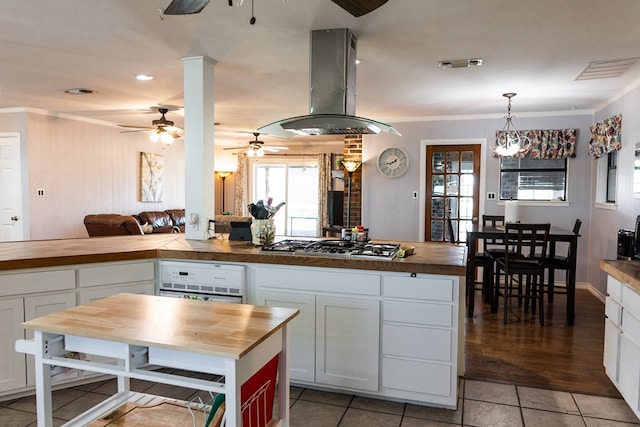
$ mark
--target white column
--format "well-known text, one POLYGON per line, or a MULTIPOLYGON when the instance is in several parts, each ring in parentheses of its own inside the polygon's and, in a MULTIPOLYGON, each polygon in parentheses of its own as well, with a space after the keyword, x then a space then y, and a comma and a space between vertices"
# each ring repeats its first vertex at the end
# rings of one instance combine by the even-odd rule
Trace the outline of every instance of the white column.
POLYGON ((184 70, 185 154, 185 203, 186 217, 185 238, 195 240, 205 240, 209 217, 213 220, 214 214, 214 66, 216 62, 209 58, 199 56, 182 58, 184 70))

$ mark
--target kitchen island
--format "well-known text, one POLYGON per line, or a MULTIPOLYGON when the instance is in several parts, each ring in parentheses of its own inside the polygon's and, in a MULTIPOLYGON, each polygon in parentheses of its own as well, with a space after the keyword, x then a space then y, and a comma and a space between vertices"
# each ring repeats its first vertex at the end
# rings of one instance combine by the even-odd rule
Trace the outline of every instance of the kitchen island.
MULTIPOLYGON (((464 373, 464 323, 463 319, 466 247, 439 243, 409 243, 416 248, 413 256, 391 260, 338 258, 266 253, 246 242, 222 240, 193 241, 184 239, 184 235, 146 235, 48 241, 13 242, 0 245, 0 312, 9 320, 2 325, 3 342, 10 343, 25 337, 21 322, 121 292, 154 294, 158 292, 158 264, 163 260, 216 264, 242 265, 246 272, 247 302, 251 304, 298 309, 300 314, 290 325, 291 382, 306 386, 451 408, 457 406, 457 378, 464 373)), ((10 362, 0 368, 0 396, 14 396, 32 391, 35 383, 32 362, 10 349, 0 348, 0 357, 10 362)), ((61 384, 86 380, 83 372, 75 376, 62 375, 57 381, 61 384)))
POLYGON ((243 416, 247 421, 255 414, 259 414, 259 425, 289 426, 289 394, 287 324, 298 314, 295 310, 208 302, 130 294, 117 294, 88 304, 53 313, 24 323, 24 327, 35 332, 35 341, 21 340, 15 345, 35 355, 37 378, 37 410, 39 427, 52 427, 51 365, 114 374, 118 379, 118 393, 108 400, 72 420, 68 425, 87 426, 128 402, 155 399, 156 396, 141 396, 130 391, 129 379, 133 378, 204 390, 225 395, 227 426, 239 425, 243 416), (241 386, 275 359, 278 369, 278 414, 276 419, 267 418, 271 408, 258 408, 259 402, 268 401, 275 391, 275 370, 272 378, 259 378, 260 386, 241 402, 241 386), (224 376, 225 382, 213 381, 141 369, 148 364, 224 376), (97 360, 79 360, 64 357, 69 352, 79 352, 90 355, 115 357, 118 363, 114 365, 97 360), (170 327, 166 323, 168 312, 172 314, 170 327))

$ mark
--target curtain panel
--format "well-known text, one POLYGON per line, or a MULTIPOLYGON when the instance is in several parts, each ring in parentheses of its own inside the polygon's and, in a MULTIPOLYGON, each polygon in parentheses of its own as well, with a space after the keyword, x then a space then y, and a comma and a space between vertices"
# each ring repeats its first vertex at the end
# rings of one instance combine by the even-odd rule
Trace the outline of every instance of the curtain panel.
MULTIPOLYGON (((562 129, 558 130, 527 130, 519 131, 521 137, 526 136, 531 142, 530 148, 525 152, 517 154, 516 157, 550 159, 571 158, 576 157, 576 152, 577 134, 576 129, 562 129)), ((505 137, 505 131, 496 131, 496 142, 505 137)), ((511 135, 515 137, 515 133, 511 130, 511 135)), ((492 157, 499 157, 495 152, 492 157)))
POLYGON ((590 155, 597 159, 602 155, 621 149, 622 114, 618 114, 596 123, 590 126, 591 136, 589 143, 589 155, 590 155))
POLYGON ((322 229, 329 226, 328 213, 328 193, 331 188, 331 154, 322 153, 318 155, 319 188, 318 201, 319 199, 318 209, 319 219, 317 229, 317 236, 324 236, 322 229))
POLYGON ((237 158, 237 166, 235 186, 234 215, 243 216, 247 216, 248 212, 247 208, 248 202, 246 192, 247 187, 248 189, 247 164, 247 158, 246 153, 238 153, 237 158))

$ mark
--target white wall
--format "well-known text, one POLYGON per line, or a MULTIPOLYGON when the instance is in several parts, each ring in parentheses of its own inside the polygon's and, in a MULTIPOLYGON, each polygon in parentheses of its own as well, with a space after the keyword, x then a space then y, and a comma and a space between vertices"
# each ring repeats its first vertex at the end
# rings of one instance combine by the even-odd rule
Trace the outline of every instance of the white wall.
POLYGON ((26 201, 26 210, 22 216, 31 225, 24 238, 31 240, 84 237, 88 237, 82 220, 86 214, 97 213, 135 214, 147 210, 160 210, 184 207, 184 164, 183 141, 179 140, 166 149, 150 142, 146 133, 121 133, 120 128, 39 112, 0 113, 0 132, 17 131, 21 133, 23 155, 27 161, 23 165, 23 185, 26 201), (142 151, 163 154, 165 165, 164 188, 164 200, 159 203, 141 203, 139 195, 139 156, 142 151), (39 187, 45 190, 45 197, 36 197, 36 191, 39 187))
MULTIPOLYGON (((591 225, 589 229, 592 244, 589 249, 589 281, 604 294, 606 290, 606 274, 599 269, 599 261, 603 259, 615 259, 617 255, 617 233, 620 228, 634 229, 636 216, 640 214, 640 199, 635 199, 633 191, 634 149, 636 143, 640 142, 640 122, 636 119, 640 113, 640 89, 636 88, 597 112, 594 119, 595 122, 616 114, 622 114, 622 148, 618 153, 616 205, 614 209, 604 209, 591 205, 591 225)), ((591 172, 592 200, 595 200, 597 163, 594 159, 591 163, 591 172)))
MULTIPOLYGON (((437 139, 484 139, 490 142, 495 138, 495 132, 504 128, 504 118, 493 118, 466 120, 443 120, 392 124, 403 135, 400 137, 386 134, 366 135, 363 142, 363 224, 368 227, 372 238, 408 241, 418 241, 424 237, 419 235, 419 223, 420 201, 412 199, 411 193, 418 190, 425 177, 420 175, 420 153, 421 141, 437 139), (411 159, 409 171, 403 177, 391 179, 382 177, 377 171, 375 161, 380 151, 390 145, 402 146, 407 151, 411 159)), ((590 136, 588 126, 593 123, 593 116, 589 114, 568 116, 526 117, 515 116, 514 123, 517 129, 557 129, 578 128, 577 157, 569 160, 569 171, 568 186, 569 206, 532 206, 522 210, 523 220, 533 222, 547 222, 571 230, 577 217, 583 221, 583 231, 579 241, 578 282, 587 282, 589 235, 588 231, 590 219, 591 199, 591 183, 590 179, 592 159, 588 155, 587 146, 590 136)), ((499 193, 499 161, 488 154, 484 172, 485 191, 499 193)), ((480 214, 504 214, 504 206, 494 201, 485 201, 485 211, 480 214)))

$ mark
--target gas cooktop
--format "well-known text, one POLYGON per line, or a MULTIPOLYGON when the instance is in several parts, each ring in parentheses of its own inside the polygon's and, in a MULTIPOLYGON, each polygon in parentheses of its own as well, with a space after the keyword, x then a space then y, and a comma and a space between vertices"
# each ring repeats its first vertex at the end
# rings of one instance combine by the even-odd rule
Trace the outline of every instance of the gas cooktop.
POLYGON ((293 255, 318 256, 363 259, 372 259, 391 260, 395 258, 400 248, 400 244, 379 243, 367 242, 355 242, 343 240, 301 240, 289 239, 276 242, 272 244, 263 246, 261 251, 268 252, 288 253, 293 255))

